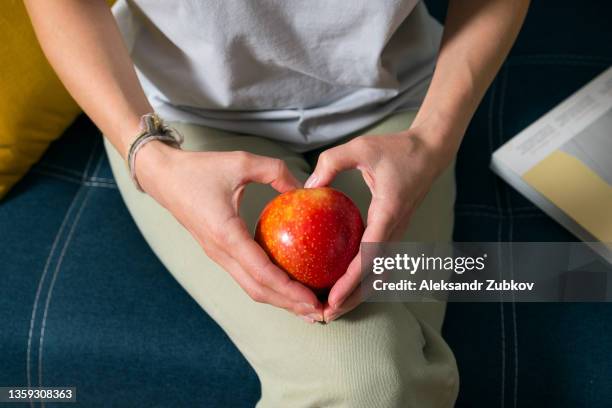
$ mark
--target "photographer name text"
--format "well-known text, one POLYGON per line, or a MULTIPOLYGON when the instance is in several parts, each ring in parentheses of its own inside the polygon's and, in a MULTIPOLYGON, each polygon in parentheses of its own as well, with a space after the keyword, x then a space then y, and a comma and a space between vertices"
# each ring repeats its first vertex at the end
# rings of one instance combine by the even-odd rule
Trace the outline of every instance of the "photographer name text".
POLYGON ((489 279, 482 282, 475 280, 468 282, 453 282, 445 280, 425 280, 418 282, 405 279, 395 282, 386 282, 380 279, 373 282, 373 288, 377 291, 483 291, 532 291, 535 285, 533 282, 519 282, 512 280, 502 280, 500 281, 489 279))

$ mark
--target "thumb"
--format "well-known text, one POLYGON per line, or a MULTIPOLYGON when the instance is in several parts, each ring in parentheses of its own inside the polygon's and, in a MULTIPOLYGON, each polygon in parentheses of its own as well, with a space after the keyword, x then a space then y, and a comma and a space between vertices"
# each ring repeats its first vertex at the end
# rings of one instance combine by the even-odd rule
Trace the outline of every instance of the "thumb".
POLYGON ((266 157, 253 155, 251 158, 251 164, 249 170, 248 181, 250 181, 269 185, 279 192, 282 193, 301 187, 300 181, 295 178, 283 160, 276 158, 266 157))
POLYGON ((319 155, 315 169, 304 185, 307 188, 311 188, 329 185, 337 174, 345 170, 356 168, 359 165, 355 154, 354 155, 350 144, 345 144, 327 150, 319 155))

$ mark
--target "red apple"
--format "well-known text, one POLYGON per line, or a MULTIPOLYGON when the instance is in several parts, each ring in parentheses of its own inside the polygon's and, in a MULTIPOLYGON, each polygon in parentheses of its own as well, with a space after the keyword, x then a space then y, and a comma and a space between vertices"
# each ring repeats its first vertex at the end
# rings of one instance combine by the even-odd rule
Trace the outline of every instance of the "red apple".
POLYGON ((326 292, 345 273, 349 264, 358 252, 364 228, 359 210, 348 196, 337 190, 327 187, 322 188, 296 189, 277 196, 264 208, 257 225, 255 239, 261 245, 273 262, 294 278, 319 293, 326 292))

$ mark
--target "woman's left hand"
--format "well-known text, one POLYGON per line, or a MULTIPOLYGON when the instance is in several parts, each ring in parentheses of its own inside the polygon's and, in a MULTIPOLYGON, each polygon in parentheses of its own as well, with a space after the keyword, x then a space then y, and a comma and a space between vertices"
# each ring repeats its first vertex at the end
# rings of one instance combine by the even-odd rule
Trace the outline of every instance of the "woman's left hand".
MULTIPOLYGON (((428 142, 428 134, 423 130, 413 127, 405 131, 384 135, 369 135, 358 137, 346 143, 324 151, 319 157, 315 170, 306 183, 305 187, 318 187, 330 184, 336 175, 344 170, 359 169, 373 197, 367 215, 367 223, 361 242, 383 242, 400 238, 407 229, 411 216, 428 192, 433 182, 451 161, 452 156, 436 146, 428 142)), ((329 322, 354 308, 363 300, 361 291, 357 289, 362 279, 361 262, 361 253, 358 253, 349 266, 346 272, 335 284, 330 291, 324 313, 325 322, 329 322)))

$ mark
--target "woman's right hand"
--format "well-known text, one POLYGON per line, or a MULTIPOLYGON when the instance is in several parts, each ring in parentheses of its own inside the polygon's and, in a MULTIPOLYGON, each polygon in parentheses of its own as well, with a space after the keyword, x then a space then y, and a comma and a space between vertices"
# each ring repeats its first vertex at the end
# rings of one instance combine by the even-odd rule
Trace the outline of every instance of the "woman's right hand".
POLYGON ((312 291, 290 277, 271 262, 261 247, 254 241, 238 211, 242 194, 246 185, 252 182, 268 184, 281 193, 301 186, 282 160, 238 151, 232 152, 192 152, 175 149, 157 141, 147 143, 139 152, 136 161, 136 175, 143 189, 170 212, 195 238, 209 257, 229 273, 253 300, 282 308, 302 317, 309 322, 322 321, 322 306, 312 291))

